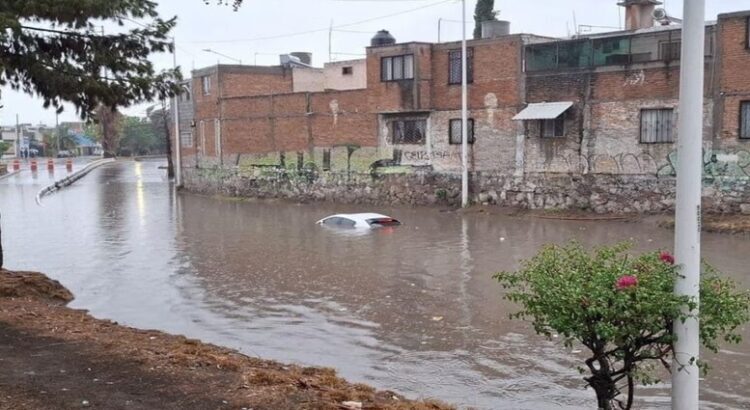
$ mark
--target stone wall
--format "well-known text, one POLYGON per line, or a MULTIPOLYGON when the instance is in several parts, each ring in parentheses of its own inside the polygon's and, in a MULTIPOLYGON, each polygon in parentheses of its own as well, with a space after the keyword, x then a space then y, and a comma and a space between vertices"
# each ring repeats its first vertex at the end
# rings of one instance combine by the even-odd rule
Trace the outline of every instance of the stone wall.
MULTIPOLYGON (((184 176, 185 188, 194 192, 241 197, 278 198, 305 201, 313 200, 348 203, 426 205, 442 205, 457 206, 460 200, 460 176, 452 174, 441 174, 422 169, 406 173, 321 172, 314 168, 295 169, 275 167, 254 167, 243 169, 187 169, 184 176)), ((531 174, 521 177, 491 172, 470 175, 471 197, 475 203, 533 209, 564 210, 586 210, 598 213, 656 213, 674 209, 675 183, 674 177, 658 177, 646 175, 564 174, 531 174)), ((746 211, 750 198, 750 178, 719 178, 704 180, 704 210, 713 213, 736 213, 746 211)))

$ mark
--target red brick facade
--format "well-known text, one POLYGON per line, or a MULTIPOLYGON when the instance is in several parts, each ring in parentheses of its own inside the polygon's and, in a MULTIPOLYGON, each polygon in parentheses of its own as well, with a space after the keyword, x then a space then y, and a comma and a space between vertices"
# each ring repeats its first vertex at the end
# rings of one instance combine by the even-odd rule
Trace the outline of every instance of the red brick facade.
MULTIPOLYGON (((330 148, 339 146, 376 147, 383 145, 384 119, 397 114, 432 117, 430 148, 424 153, 413 147, 410 158, 428 158, 455 159, 456 146, 448 144, 448 121, 456 117, 461 105, 461 86, 449 84, 449 52, 460 48, 460 43, 405 43, 366 49, 367 88, 359 90, 293 93, 292 69, 272 67, 219 66, 195 71, 192 85, 195 120, 194 148, 182 148, 185 156, 213 157, 222 164, 239 162, 239 155, 297 151, 311 153, 317 148, 330 148), (385 81, 381 77, 381 62, 384 57, 414 55, 414 79, 385 81), (203 77, 211 77, 211 91, 203 93, 203 77)), ((641 153, 655 158, 667 156, 671 147, 641 147, 637 153, 638 114, 642 108, 675 107, 679 91, 679 61, 668 61, 530 72, 526 69, 527 45, 545 40, 534 36, 511 35, 493 39, 475 40, 468 42, 473 54, 473 80, 469 87, 469 106, 476 123, 477 147, 485 137, 494 139, 489 146, 498 148, 497 155, 486 155, 488 164, 473 164, 478 169, 509 169, 521 167, 523 172, 564 169, 560 154, 565 148, 582 158, 564 159, 567 169, 596 170, 590 158, 583 159, 586 146, 594 156, 625 147, 617 139, 632 138, 627 154, 637 158, 639 169, 644 167, 641 153), (532 147, 530 125, 512 121, 512 117, 531 102, 574 101, 574 106, 566 114, 566 139, 540 142, 532 147), (602 138, 609 146, 590 139, 611 129, 613 133, 602 138)), ((740 102, 750 100, 750 49, 747 45, 749 12, 720 15, 715 31, 715 51, 708 54, 706 69, 706 89, 708 117, 708 134, 735 144, 738 139, 740 102)), ((622 163, 609 168, 623 170, 622 163)))

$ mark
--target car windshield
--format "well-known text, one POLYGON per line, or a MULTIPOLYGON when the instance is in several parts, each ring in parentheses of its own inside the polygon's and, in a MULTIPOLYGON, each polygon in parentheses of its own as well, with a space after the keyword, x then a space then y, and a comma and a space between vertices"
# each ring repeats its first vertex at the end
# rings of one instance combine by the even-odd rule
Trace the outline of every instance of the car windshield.
POLYGON ((398 220, 391 218, 383 217, 385 218, 378 218, 368 219, 367 222, 370 226, 396 226, 401 224, 398 220))

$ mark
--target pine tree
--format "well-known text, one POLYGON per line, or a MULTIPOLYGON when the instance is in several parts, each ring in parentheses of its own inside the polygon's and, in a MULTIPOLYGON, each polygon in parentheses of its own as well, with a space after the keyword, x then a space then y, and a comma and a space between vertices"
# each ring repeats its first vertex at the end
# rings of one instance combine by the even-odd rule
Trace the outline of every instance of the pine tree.
POLYGON ((496 13, 494 10, 494 0, 478 0, 476 5, 474 18, 475 20, 474 39, 480 39, 482 35, 482 30, 481 28, 482 22, 496 20, 496 13))
MULTIPOLYGON (((168 98, 179 92, 179 70, 157 72, 148 58, 152 53, 172 51, 173 46, 168 36, 169 31, 175 26, 176 18, 161 20, 156 10, 157 4, 150 0, 0 0, 0 84, 41 98, 45 108, 54 107, 61 113, 63 102, 71 103, 81 118, 88 119, 99 106, 107 107, 112 111, 141 101, 168 98), (104 35, 100 29, 101 22, 117 23, 118 29, 104 35), (129 28, 132 20, 142 22, 135 28, 129 28)), ((0 247, 0 268, 2 268, 2 252, 0 247)))

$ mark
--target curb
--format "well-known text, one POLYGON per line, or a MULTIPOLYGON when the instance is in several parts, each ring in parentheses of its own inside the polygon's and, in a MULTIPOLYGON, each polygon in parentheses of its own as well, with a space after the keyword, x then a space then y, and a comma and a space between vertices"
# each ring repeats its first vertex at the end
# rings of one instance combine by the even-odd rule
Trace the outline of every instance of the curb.
POLYGON ((0 175, 0 180, 3 180, 15 175, 16 175, 23 171, 21 170, 16 171, 10 172, 1 176, 0 175))
POLYGON ((48 195, 72 184, 82 178, 94 169, 106 164, 112 163, 116 160, 112 158, 96 160, 88 164, 82 169, 62 179, 55 182, 55 183, 40 190, 36 196, 36 202, 40 207, 42 198, 48 195))

